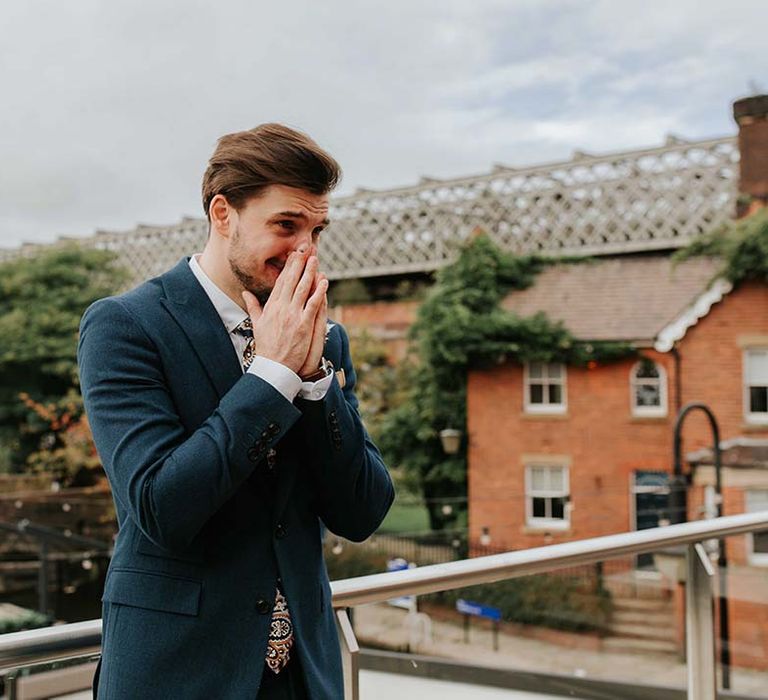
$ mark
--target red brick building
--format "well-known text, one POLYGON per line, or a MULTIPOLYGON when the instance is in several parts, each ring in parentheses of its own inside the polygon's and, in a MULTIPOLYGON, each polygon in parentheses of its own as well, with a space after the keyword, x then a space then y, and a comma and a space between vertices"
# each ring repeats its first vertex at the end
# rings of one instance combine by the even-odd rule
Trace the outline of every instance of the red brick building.
MULTIPOLYGON (((768 509, 768 285, 751 281, 733 289, 726 280, 716 279, 717 263, 700 257, 674 266, 666 252, 603 258, 589 264, 555 266, 542 273, 531 288, 508 295, 503 307, 522 317, 539 312, 562 323, 581 341, 629 341, 640 351, 637 358, 580 368, 556 364, 509 364, 470 373, 468 391, 469 470, 468 474, 470 539, 491 541, 494 547, 517 549, 656 526, 675 519, 667 498, 673 466, 673 430, 678 411, 689 402, 704 402, 716 415, 726 456, 723 478, 723 515, 768 509)), ((765 668, 768 663, 768 532, 728 540, 733 664, 765 668)), ((741 183, 740 214, 765 205, 768 190, 768 98, 755 98, 734 110, 740 126, 741 183)), ((692 413, 685 422, 682 441, 693 480, 688 495, 688 520, 716 515, 710 427, 702 413, 692 413)), ((639 568, 653 568, 651 556, 636 561, 639 568)))
MULTIPOLYGON (((768 287, 752 282, 727 293, 730 285, 720 282, 707 289, 716 267, 710 260, 691 260, 674 267, 667 257, 652 256, 555 267, 543 273, 533 288, 509 296, 504 306, 523 316, 539 310, 564 323, 579 339, 632 341, 639 350, 638 358, 581 368, 536 363, 526 366, 510 363, 490 370, 470 372, 468 398, 470 529, 475 538, 486 528, 497 545, 515 549, 642 528, 673 518, 664 499, 655 504, 645 495, 664 488, 673 465, 673 427, 678 409, 692 401, 703 402, 714 410, 724 438, 748 437, 768 439, 768 406, 764 406, 760 386, 763 357, 768 357, 768 287)), ((702 417, 692 413, 683 430, 686 452, 712 443, 710 427, 702 417)), ((725 503, 724 512, 742 512, 740 503, 725 503)))
MULTIPOLYGON (((736 288, 716 276, 719 263, 702 257, 673 266, 668 248, 643 240, 632 241, 631 215, 641 216, 652 230, 656 217, 682 216, 673 228, 707 231, 699 210, 713 204, 696 193, 695 176, 688 184, 691 196, 681 208, 691 213, 688 220, 668 202, 657 210, 650 200, 598 221, 581 203, 586 192, 575 188, 562 215, 568 220, 545 252, 555 253, 557 237, 583 235, 583 248, 599 256, 587 264, 565 264, 545 269, 531 288, 508 295, 503 305, 511 313, 524 317, 540 312, 563 323, 580 341, 630 341, 639 351, 635 358, 582 368, 536 363, 524 366, 512 362, 468 376, 468 446, 469 534, 471 541, 490 542, 492 549, 517 549, 656 526, 675 519, 668 497, 673 465, 673 429, 678 411, 692 400, 710 406, 719 423, 726 459, 723 471, 723 514, 768 508, 768 285, 745 283, 736 288), (626 231, 628 248, 614 253, 606 241, 618 231, 626 231)), ((728 541, 733 664, 766 668, 768 648, 768 533, 728 541)), ((739 216, 768 204, 768 96, 737 102, 733 110, 739 125, 739 216)), ((682 435, 687 470, 694 476, 688 494, 688 520, 715 515, 710 426, 701 412, 687 417, 682 435)), ((366 328, 389 345, 392 358, 403 357, 407 329, 414 319, 418 303, 376 303, 336 307, 332 315, 351 329, 366 328)), ((516 219, 542 233, 542 219, 523 213, 516 219)), ((644 570, 653 569, 653 556, 644 556, 629 564, 644 570)), ((682 641, 682 613, 679 609, 676 616, 678 649, 682 641)), ((682 600, 672 580, 661 583, 682 600)), ((625 186, 656 191, 651 183, 625 186)), ((489 228, 501 232, 506 224, 497 222, 489 228)))

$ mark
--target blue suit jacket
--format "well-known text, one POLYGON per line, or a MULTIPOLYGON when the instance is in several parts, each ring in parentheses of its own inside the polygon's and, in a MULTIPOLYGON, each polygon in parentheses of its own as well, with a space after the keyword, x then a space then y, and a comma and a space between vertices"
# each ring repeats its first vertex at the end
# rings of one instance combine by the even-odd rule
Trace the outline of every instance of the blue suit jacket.
POLYGON ((295 631, 295 643, 311 698, 337 700, 343 696, 340 654, 322 549, 323 525, 337 535, 356 541, 369 537, 384 519, 395 493, 380 455, 361 423, 354 394, 355 378, 344 329, 336 324, 329 333, 324 355, 347 374, 343 389, 335 377, 324 400, 289 402, 268 383, 243 370, 218 313, 183 259, 173 270, 125 294, 97 301, 83 315, 78 355, 82 392, 96 445, 111 485, 120 528, 104 591, 102 661, 98 695, 107 699, 254 699, 259 689, 278 574, 287 597, 295 631), (264 456, 274 446, 278 460, 271 470, 264 456))

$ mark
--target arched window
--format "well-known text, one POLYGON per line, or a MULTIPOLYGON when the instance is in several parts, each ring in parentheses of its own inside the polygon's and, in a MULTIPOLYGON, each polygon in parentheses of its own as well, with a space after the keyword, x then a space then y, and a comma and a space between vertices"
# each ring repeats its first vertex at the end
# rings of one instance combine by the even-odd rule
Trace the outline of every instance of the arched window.
POLYGON ((666 373, 663 367, 647 358, 643 358, 632 367, 630 385, 632 413, 637 416, 646 417, 667 416, 667 386, 666 373))

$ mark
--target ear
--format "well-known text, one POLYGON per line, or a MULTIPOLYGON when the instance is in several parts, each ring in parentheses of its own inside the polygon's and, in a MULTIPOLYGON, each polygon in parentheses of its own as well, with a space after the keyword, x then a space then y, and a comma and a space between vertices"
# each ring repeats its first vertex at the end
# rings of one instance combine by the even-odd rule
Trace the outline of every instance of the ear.
POLYGON ((223 238, 228 238, 236 226, 236 220, 233 218, 237 215, 235 209, 230 205, 222 194, 217 194, 212 199, 209 206, 209 214, 211 225, 211 230, 223 238))

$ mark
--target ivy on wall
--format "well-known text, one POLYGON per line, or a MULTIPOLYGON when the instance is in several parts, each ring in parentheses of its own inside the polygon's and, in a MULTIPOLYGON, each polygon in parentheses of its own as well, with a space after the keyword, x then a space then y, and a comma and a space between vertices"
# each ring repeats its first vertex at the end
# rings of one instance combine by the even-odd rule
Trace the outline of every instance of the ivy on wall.
POLYGON ((693 257, 702 256, 721 259, 723 263, 716 276, 724 277, 736 286, 742 281, 751 280, 768 281, 768 209, 764 208, 747 217, 728 223, 694 242, 674 255, 673 260, 679 262, 693 257))
POLYGON ((462 250, 456 262, 438 272, 436 283, 421 306, 411 332, 417 358, 410 370, 408 400, 388 414, 382 425, 381 445, 390 463, 403 468, 420 484, 434 530, 452 526, 466 507, 466 422, 467 374, 470 369, 487 367, 507 361, 537 361, 584 365, 592 361, 607 362, 634 354, 633 347, 623 343, 590 343, 576 340, 561 323, 553 322, 541 313, 524 319, 501 308, 500 303, 509 291, 530 287, 539 272, 549 265, 566 262, 576 264, 581 260, 515 256, 502 252, 486 234, 477 233, 462 250), (444 428, 459 428, 463 436, 461 448, 456 455, 445 455, 438 434, 444 428))

